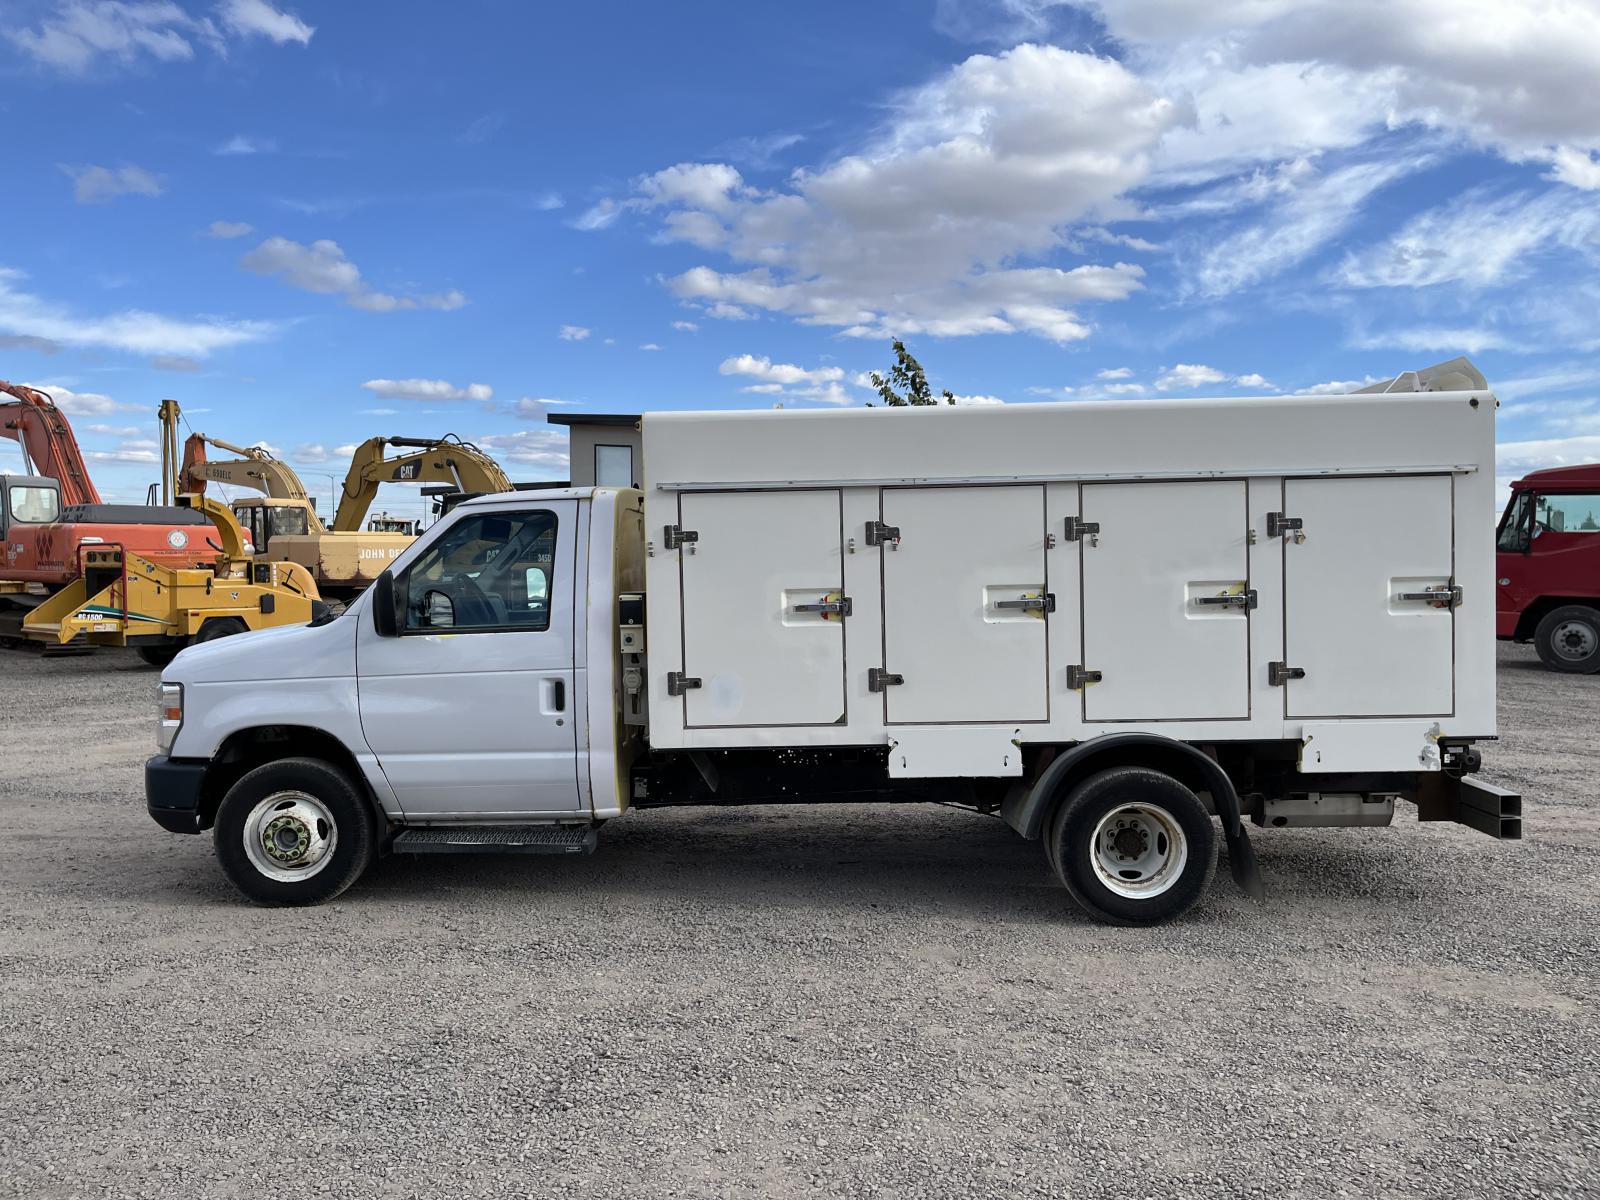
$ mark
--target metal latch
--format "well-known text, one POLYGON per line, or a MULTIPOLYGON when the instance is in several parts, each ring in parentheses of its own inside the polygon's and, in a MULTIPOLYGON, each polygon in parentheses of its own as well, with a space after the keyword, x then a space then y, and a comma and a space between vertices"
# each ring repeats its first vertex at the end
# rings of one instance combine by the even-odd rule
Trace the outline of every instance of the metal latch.
POLYGON ((1056 611, 1056 596, 1052 593, 1045 593, 1039 596, 1030 596, 1015 600, 1003 600, 994 602, 994 608, 999 609, 1014 609, 1026 611, 1037 611, 1052 613, 1056 611))
POLYGON ((845 617, 853 614, 853 604, 850 597, 841 597, 836 600, 827 600, 815 603, 805 603, 793 605, 791 611, 797 613, 810 613, 833 614, 845 617))
POLYGON ((1091 545, 1097 545, 1101 525, 1097 522, 1087 522, 1076 516, 1070 516, 1065 519, 1064 537, 1068 541, 1081 541, 1085 536, 1089 538, 1091 545))
POLYGON ((879 546, 887 544, 897 545, 901 538, 899 527, 890 526, 879 520, 873 520, 866 523, 865 532, 865 541, 868 546, 879 546))
POLYGON ((686 530, 677 525, 669 524, 664 529, 663 543, 666 549, 676 549, 685 545, 698 542, 698 532, 693 530, 686 530))
POLYGON ((1091 683, 1102 682, 1103 674, 1100 670, 1086 670, 1082 665, 1069 665, 1066 670, 1067 680, 1067 686, 1069 690, 1081 690, 1091 683))
POLYGON ((903 675, 888 672, 881 668, 873 667, 868 670, 868 686, 870 692, 883 692, 888 686, 896 686, 905 684, 903 675))
POLYGON ((1268 512, 1266 520, 1267 534, 1268 538, 1277 538, 1291 532, 1297 533, 1297 541, 1303 540, 1303 518, 1290 517, 1281 512, 1268 512))
POLYGON ((1194 603, 1198 606, 1234 607, 1247 611, 1254 611, 1258 606, 1258 592, 1254 589, 1246 589, 1238 593, 1196 597, 1194 603))
POLYGON ((1274 661, 1268 663, 1268 681, 1271 686, 1279 687, 1284 686, 1286 682, 1305 678, 1306 673, 1303 668, 1292 667, 1283 662, 1274 661))
POLYGON ((667 688, 669 696, 682 696, 690 689, 698 689, 702 687, 702 680, 698 677, 689 677, 680 672, 669 672, 667 678, 667 688))
POLYGON ((1401 592, 1395 598, 1400 601, 1426 601, 1453 610, 1462 603, 1463 589, 1458 585, 1440 585, 1414 592, 1401 592))

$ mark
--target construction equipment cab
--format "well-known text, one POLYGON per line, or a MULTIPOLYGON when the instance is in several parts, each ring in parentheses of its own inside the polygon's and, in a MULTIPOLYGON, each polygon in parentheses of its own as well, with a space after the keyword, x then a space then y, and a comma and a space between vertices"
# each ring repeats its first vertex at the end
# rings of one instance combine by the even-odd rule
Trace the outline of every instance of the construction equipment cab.
POLYGON ((1263 891, 1246 827, 1383 827, 1404 802, 1423 820, 1455 822, 1499 838, 1520 837, 1520 797, 1476 781, 1477 740, 1495 733, 1493 610, 1494 397, 1468 364, 1396 378, 1386 394, 1115 403, 645 415, 642 435, 648 490, 581 488, 491 495, 461 503, 430 529, 336 620, 186 650, 162 676, 157 756, 146 767, 147 807, 168 830, 212 830, 221 867, 244 893, 264 903, 312 903, 341 893, 381 853, 585 853, 605 823, 657 805, 936 800, 996 815, 1043 849, 1064 890, 1095 918, 1138 925, 1180 915, 1207 894, 1223 844, 1232 878, 1253 895, 1263 891))
POLYGON ((1501 640, 1532 641, 1546 667, 1568 673, 1600 673, 1600 463, 1536 471, 1515 482, 1498 530, 1496 634, 1501 640))

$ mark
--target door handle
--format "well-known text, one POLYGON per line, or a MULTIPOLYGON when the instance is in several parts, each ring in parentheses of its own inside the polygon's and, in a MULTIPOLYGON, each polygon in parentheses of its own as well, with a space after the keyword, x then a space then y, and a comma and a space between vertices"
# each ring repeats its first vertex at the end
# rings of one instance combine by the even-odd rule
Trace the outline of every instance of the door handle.
POLYGON ((1248 612, 1258 608, 1258 592, 1254 589, 1247 589, 1239 593, 1205 596, 1199 596, 1194 599, 1195 606, 1234 607, 1248 612))
POLYGON ((565 681, 560 679, 548 679, 544 681, 546 704, 546 712, 553 714, 559 714, 565 712, 565 681))
POLYGON ((1424 601, 1442 605, 1452 610, 1462 604, 1463 588, 1455 585, 1442 585, 1415 592, 1401 592, 1395 598, 1400 601, 1424 601))

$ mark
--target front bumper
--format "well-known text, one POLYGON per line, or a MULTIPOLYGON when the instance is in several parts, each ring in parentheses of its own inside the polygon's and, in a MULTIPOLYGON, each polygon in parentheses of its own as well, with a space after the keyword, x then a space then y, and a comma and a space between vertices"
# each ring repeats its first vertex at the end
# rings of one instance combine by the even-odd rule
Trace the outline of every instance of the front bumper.
POLYGON ((203 781, 208 764, 206 760, 174 760, 162 754, 147 759, 145 766, 145 790, 148 813, 157 823, 170 832, 196 834, 201 833, 201 805, 203 781))

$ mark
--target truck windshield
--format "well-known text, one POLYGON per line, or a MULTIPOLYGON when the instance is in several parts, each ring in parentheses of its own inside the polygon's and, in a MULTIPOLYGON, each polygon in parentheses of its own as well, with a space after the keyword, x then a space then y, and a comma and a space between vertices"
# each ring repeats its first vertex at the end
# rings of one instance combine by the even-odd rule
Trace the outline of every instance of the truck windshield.
POLYGON ((306 535, 309 529, 306 511, 301 507, 272 507, 267 510, 270 514, 270 531, 272 535, 306 535))
POLYGON ((1531 493, 1521 492, 1514 496, 1503 517, 1497 545, 1499 552, 1520 553, 1528 548, 1528 517, 1531 499, 1531 493))

